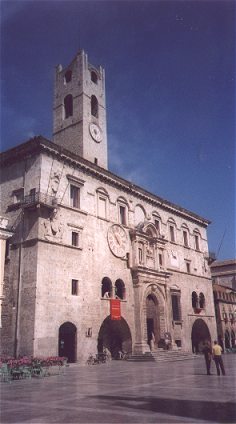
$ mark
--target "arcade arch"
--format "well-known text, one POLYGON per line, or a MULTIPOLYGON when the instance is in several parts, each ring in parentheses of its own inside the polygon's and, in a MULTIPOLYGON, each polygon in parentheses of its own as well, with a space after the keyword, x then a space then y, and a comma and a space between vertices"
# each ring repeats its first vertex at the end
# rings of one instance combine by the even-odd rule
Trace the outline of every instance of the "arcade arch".
POLYGON ((121 317, 121 320, 112 320, 110 316, 107 316, 103 322, 100 328, 98 336, 98 344, 97 346, 98 352, 103 352, 103 349, 107 348, 110 351, 113 358, 118 358, 118 352, 121 351, 131 353, 132 351, 132 341, 131 332, 129 327, 125 319, 121 317))
POLYGON ((207 325, 204 321, 203 319, 199 318, 197 319, 196 319, 194 323, 193 323, 191 336, 192 344, 192 349, 193 353, 197 353, 201 352, 203 345, 205 341, 211 341, 211 336, 207 325))

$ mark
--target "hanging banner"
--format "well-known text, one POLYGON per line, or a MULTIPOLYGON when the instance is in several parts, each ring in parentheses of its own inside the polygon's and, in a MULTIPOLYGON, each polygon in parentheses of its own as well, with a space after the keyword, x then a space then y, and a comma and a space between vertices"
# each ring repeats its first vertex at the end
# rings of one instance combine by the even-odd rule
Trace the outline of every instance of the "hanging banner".
POLYGON ((110 312, 111 320, 120 320, 121 318, 121 313, 120 300, 116 299, 111 299, 110 302, 110 312))

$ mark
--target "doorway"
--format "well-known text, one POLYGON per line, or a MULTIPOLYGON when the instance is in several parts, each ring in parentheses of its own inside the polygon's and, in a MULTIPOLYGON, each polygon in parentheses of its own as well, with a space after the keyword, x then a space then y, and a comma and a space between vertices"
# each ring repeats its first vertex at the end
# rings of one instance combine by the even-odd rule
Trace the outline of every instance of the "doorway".
POLYGON ((158 345, 158 344, 160 340, 160 332, 159 313, 158 302, 155 295, 149 294, 146 299, 146 318, 147 338, 147 342, 152 350, 153 346, 158 345))
POLYGON ((72 363, 76 361, 76 339, 77 331, 76 327, 73 323, 69 322, 66 322, 60 326, 59 331, 59 346, 58 348, 59 356, 62 356, 68 358, 68 363, 72 363))

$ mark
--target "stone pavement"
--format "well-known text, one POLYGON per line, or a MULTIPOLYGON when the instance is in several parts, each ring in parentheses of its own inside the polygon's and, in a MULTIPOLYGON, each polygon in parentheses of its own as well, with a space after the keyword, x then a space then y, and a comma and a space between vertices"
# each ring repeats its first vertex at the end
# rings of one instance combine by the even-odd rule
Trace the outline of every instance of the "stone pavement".
POLYGON ((151 423, 236 423, 236 406, 235 402, 236 394, 236 354, 223 355, 227 376, 217 376, 214 362, 212 366, 213 375, 207 377, 203 357, 192 360, 174 362, 154 363, 130 363, 126 361, 113 361, 107 364, 88 366, 81 366, 74 364, 67 368, 65 375, 16 381, 9 383, 1 383, 1 423, 41 423, 45 424, 52 423, 151 423))

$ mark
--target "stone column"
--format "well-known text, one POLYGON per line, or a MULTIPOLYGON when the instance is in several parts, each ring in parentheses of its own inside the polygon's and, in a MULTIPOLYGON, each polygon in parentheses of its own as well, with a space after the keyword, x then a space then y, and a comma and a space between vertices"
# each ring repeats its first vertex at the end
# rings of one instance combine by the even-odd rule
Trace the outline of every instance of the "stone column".
POLYGON ((4 276, 5 262, 6 242, 6 240, 9 238, 14 234, 7 228, 8 226, 8 218, 6 218, 2 216, 0 216, 0 329, 2 326, 1 320, 2 314, 2 301, 4 296, 3 295, 4 276))
POLYGON ((135 307, 134 311, 135 319, 135 342, 133 352, 134 350, 134 354, 143 354, 146 352, 150 352, 150 348, 145 339, 145 330, 144 325, 145 325, 144 321, 143 304, 142 305, 141 287, 138 283, 134 287, 134 301, 135 307))

